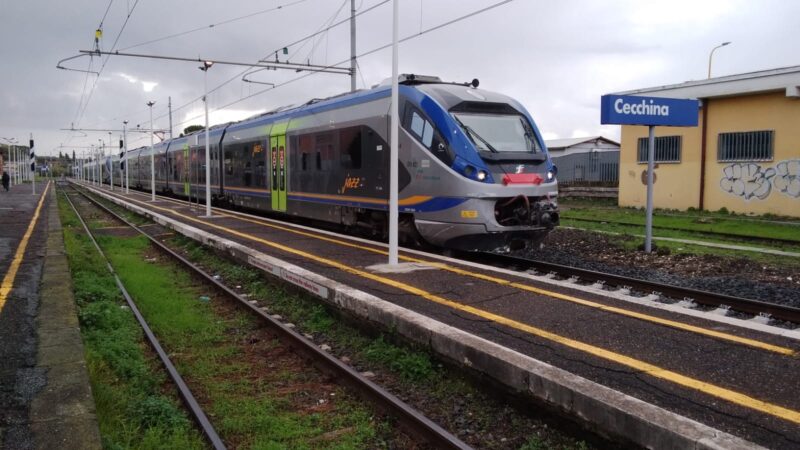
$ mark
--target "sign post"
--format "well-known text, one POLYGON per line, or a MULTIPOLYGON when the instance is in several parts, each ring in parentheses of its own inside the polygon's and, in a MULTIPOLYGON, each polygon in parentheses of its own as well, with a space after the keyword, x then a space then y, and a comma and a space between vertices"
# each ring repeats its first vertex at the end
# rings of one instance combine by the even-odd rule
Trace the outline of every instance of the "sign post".
POLYGON ((698 123, 699 100, 676 99, 670 98, 614 95, 609 94, 601 97, 601 124, 636 125, 644 125, 649 126, 647 164, 647 185, 645 245, 645 252, 649 253, 652 249, 652 224, 655 147, 655 126, 665 126, 696 127, 698 123))

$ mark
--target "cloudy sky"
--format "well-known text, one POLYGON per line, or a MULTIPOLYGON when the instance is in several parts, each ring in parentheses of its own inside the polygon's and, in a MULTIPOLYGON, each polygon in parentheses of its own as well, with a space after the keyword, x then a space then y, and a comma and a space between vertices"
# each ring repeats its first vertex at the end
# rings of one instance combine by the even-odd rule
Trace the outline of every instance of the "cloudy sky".
MULTIPOLYGON (((520 100, 528 108, 546 138, 564 138, 599 134, 618 139, 619 127, 600 125, 599 97, 606 93, 706 78, 709 50, 725 40, 733 43, 714 53, 713 76, 800 65, 799 0, 680 0, 658 1, 633 0, 579 1, 515 0, 464 20, 426 33, 431 28, 495 4, 500 0, 400 0, 400 37, 419 35, 400 46, 400 72, 431 74, 452 81, 481 80, 481 88, 502 92, 520 100)), ((26 142, 30 132, 34 134, 38 154, 55 154, 109 140, 109 133, 58 131, 65 128, 121 129, 124 119, 132 128, 149 126, 148 100, 154 101, 155 128, 168 128, 167 105, 171 96, 175 135, 189 125, 202 123, 203 72, 193 63, 121 57, 82 57, 64 63, 69 68, 97 71, 100 75, 56 69, 58 61, 94 47, 94 33, 102 21, 101 49, 160 55, 253 63, 288 45, 289 61, 331 65, 349 59, 349 25, 339 26, 311 40, 289 45, 349 15, 350 0, 111 0, 0 0, 0 137, 26 142)), ((277 107, 348 91, 349 77, 332 74, 305 75, 291 71, 261 71, 248 78, 278 84, 275 89, 241 81, 242 68, 216 65, 208 73, 211 124, 239 119, 277 107)), ((357 19, 357 53, 361 54, 391 42, 391 2, 380 0, 355 0, 359 12, 377 6, 357 19)), ((358 88, 370 87, 391 75, 391 49, 359 58, 358 88)), ((131 148, 150 143, 147 134, 130 135, 131 148)), ((116 144, 120 132, 110 136, 116 144)))

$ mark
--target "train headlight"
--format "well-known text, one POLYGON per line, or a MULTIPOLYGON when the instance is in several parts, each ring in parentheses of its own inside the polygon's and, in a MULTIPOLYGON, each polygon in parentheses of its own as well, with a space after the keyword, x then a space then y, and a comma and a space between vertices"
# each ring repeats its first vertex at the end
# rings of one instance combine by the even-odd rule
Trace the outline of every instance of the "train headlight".
POLYGON ((477 173, 476 177, 478 181, 483 181, 486 179, 487 175, 486 171, 480 170, 477 173))
POLYGON ((554 164, 547 172, 546 177, 547 175, 547 181, 551 181, 556 177, 558 170, 557 168, 554 164))

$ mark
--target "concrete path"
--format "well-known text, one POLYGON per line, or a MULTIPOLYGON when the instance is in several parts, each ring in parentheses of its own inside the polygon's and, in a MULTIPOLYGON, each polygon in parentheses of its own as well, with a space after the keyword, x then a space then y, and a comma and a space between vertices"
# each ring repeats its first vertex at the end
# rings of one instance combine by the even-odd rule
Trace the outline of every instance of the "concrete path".
MULTIPOLYGON (((46 197, 31 195, 30 184, 11 187, 11 192, 0 192, 0 273, 3 277, 0 293, 0 373, 0 449, 100 449, 101 444, 86 367, 72 290, 71 278, 64 250, 63 240, 53 185, 47 191, 46 197)), ((42 193, 45 186, 41 185, 36 188, 42 193)))

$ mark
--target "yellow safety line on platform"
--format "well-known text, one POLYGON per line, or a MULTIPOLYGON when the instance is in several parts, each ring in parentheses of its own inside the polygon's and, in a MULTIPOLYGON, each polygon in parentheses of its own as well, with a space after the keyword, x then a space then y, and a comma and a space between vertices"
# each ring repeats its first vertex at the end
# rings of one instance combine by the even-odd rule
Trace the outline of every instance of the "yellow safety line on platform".
POLYGON ((42 206, 51 182, 48 182, 42 194, 32 218, 15 253, 8 270, 0 284, 0 312, 2 312, 9 294, 13 288, 15 279, 25 253, 30 237, 34 230, 39 217, 42 206))
MULTIPOLYGON (((796 353, 793 349, 768 343, 753 339, 738 336, 647 314, 607 305, 592 301, 520 283, 494 276, 476 273, 455 267, 447 264, 400 255, 400 259, 423 264, 453 273, 507 286, 534 293, 633 318, 719 339, 738 343, 760 349, 790 356, 796 353)), ((382 249, 365 246, 287 227, 270 223, 265 221, 219 212, 218 210, 214 213, 220 216, 257 224, 332 243, 384 255, 389 254, 382 249)), ((179 204, 178 202, 168 198, 168 201, 179 204)), ((129 199, 138 202, 139 200, 129 199)))
POLYGON ((800 424, 800 412, 754 398, 744 394, 674 372, 640 360, 569 338, 474 307, 456 302, 388 278, 361 270, 333 260, 321 257, 255 236, 212 223, 165 208, 149 204, 153 208, 169 212, 190 221, 198 223, 305 258, 312 260, 379 283, 399 289, 426 299, 432 302, 474 315, 560 344, 618 364, 626 366, 643 373, 691 389, 767 414, 792 422, 800 424))

